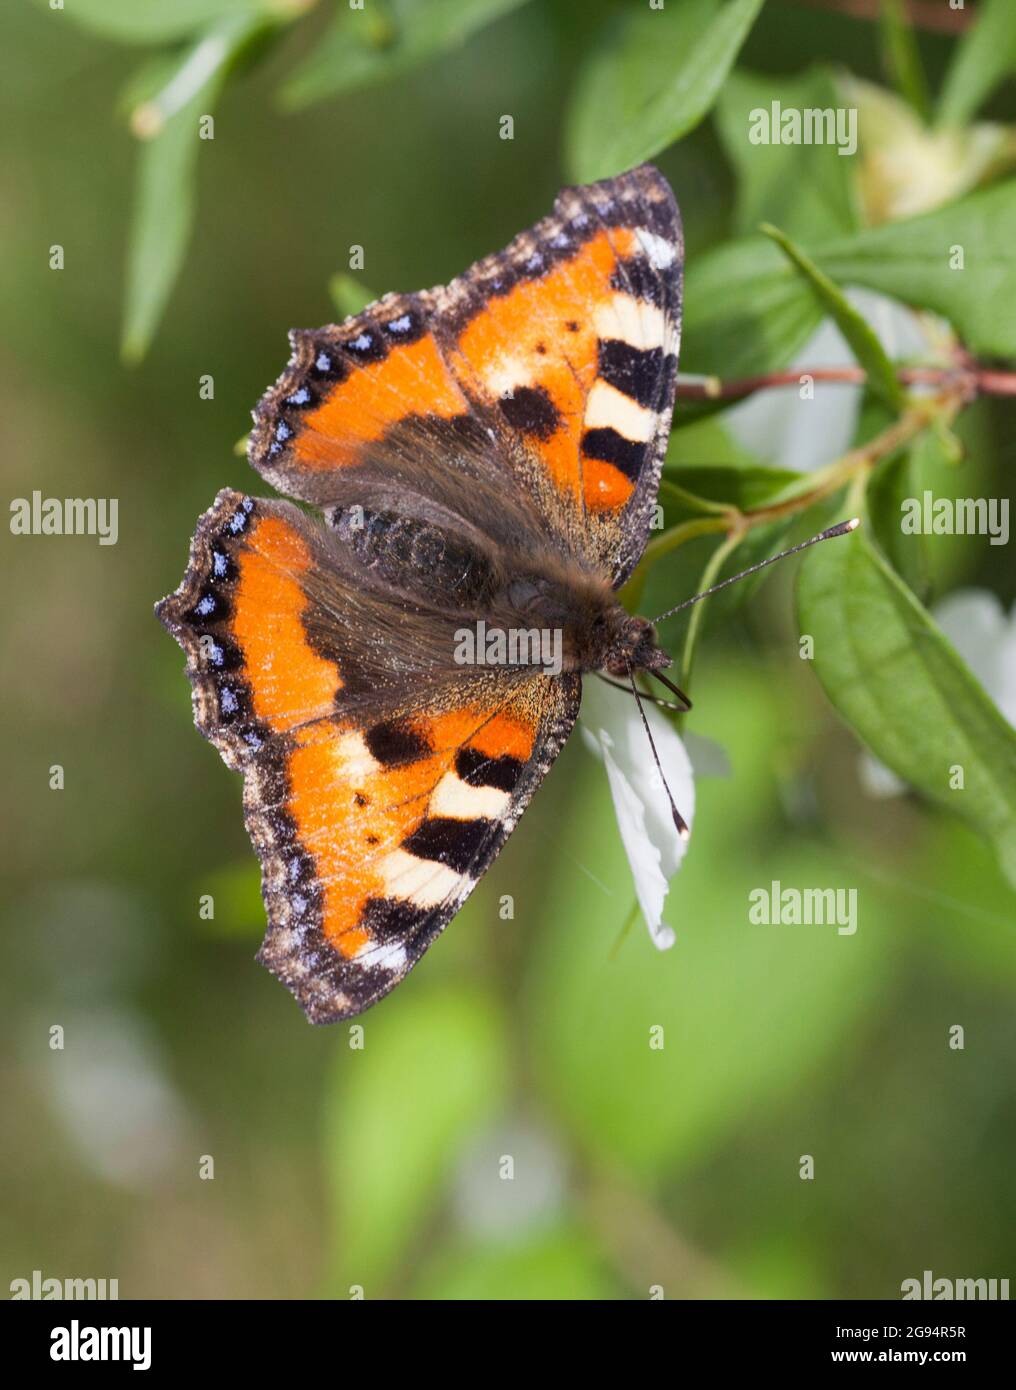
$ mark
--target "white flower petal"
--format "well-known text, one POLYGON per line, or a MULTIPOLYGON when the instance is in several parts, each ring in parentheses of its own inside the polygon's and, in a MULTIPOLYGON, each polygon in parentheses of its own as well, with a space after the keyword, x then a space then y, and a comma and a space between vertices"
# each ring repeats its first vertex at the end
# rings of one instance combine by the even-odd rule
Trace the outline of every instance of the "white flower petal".
POLYGON ((1001 602, 996 595, 986 590, 969 588, 955 591, 934 607, 933 614, 937 623, 997 705, 1009 723, 1016 728, 1016 603, 1007 618, 1001 602))
MULTIPOLYGON (((674 944, 674 931, 661 920, 670 878, 678 868, 688 847, 674 826, 667 794, 659 775, 634 698, 592 677, 585 679, 580 722, 583 741, 605 764, 621 837, 628 857, 640 908, 655 944, 662 950, 674 944)), ((665 777, 681 815, 691 828, 694 812, 694 788, 691 764, 682 742, 668 719, 647 700, 644 705, 665 777)))

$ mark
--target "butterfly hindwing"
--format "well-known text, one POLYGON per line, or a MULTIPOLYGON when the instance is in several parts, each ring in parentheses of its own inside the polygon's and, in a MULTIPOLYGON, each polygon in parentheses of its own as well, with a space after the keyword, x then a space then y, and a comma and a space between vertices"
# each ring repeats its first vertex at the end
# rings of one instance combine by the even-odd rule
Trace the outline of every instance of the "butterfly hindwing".
POLYGON ((244 806, 249 833, 261 860, 268 929, 259 957, 293 992, 312 1021, 328 1022, 358 1013, 396 985, 450 920, 502 846, 574 723, 581 688, 579 677, 517 676, 494 669, 457 687, 405 680, 402 695, 368 699, 353 677, 362 657, 346 630, 326 644, 316 635, 332 630, 329 615, 319 611, 317 574, 324 552, 313 523, 289 503, 260 501, 226 490, 199 523, 187 572, 179 590, 159 606, 160 616, 187 652, 198 726, 245 777, 244 806))
POLYGON ((288 808, 294 827, 293 849, 311 863, 316 893, 301 924, 290 925, 291 894, 283 893, 278 916, 270 911, 269 929, 259 957, 294 993, 313 1022, 326 1022, 358 1013, 390 990, 404 977, 461 906, 498 853, 567 736, 577 714, 581 679, 540 677, 489 696, 500 703, 416 706, 376 724, 320 726, 299 736, 288 764, 288 808))

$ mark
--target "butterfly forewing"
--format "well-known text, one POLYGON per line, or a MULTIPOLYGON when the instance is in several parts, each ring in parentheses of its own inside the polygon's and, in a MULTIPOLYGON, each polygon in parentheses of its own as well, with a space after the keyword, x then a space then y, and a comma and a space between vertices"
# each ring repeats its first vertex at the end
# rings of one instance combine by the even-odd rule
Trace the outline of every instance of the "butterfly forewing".
MULTIPOLYGON (((655 168, 643 166, 615 179, 561 192, 550 215, 444 287, 418 294, 389 296, 341 325, 294 333, 292 362, 256 409, 250 456, 254 468, 288 494, 326 505, 362 474, 387 469, 406 487, 429 485, 414 476, 413 435, 443 447, 445 471, 452 478, 463 460, 482 452, 506 499, 523 491, 549 521, 566 550, 622 583, 646 544, 670 424, 680 327, 683 246, 679 214, 669 186, 655 168)), ((468 518, 471 492, 458 495, 468 518)), ((415 456, 425 462, 432 450, 425 445, 415 456)))

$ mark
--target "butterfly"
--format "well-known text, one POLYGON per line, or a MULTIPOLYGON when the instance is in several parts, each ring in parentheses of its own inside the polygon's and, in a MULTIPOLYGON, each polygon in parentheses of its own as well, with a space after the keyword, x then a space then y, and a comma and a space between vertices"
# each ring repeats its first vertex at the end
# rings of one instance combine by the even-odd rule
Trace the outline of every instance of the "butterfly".
POLYGON ((261 866, 268 927, 258 958, 290 989, 312 1023, 327 1023, 359 1014, 402 980, 452 918, 506 841, 577 720, 584 672, 626 680, 671 664, 648 620, 628 615, 616 597, 648 541, 674 401, 681 316, 682 230, 672 190, 657 169, 645 164, 618 177, 560 192, 551 214, 445 286, 419 293, 387 295, 341 325, 292 331, 290 364, 255 409, 248 459, 268 484, 314 509, 223 490, 197 524, 184 581, 155 611, 186 653, 196 726, 244 778, 244 817, 261 866))

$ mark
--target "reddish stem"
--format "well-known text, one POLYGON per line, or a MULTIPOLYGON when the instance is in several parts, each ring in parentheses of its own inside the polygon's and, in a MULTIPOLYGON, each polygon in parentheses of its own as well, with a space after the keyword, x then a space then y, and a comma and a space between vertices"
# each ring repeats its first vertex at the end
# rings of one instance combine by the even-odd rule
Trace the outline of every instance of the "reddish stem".
MULTIPOLYGON (((962 32, 977 19, 977 10, 973 8, 953 9, 949 7, 946 0, 904 0, 905 17, 913 27, 929 31, 954 34, 962 32)), ((881 15, 882 0, 797 0, 811 7, 839 13, 852 18, 869 21, 878 21, 881 15)))
MULTIPOLYGON (((864 384, 868 376, 862 367, 814 368, 770 373, 729 381, 708 379, 702 382, 678 380, 677 395, 685 399, 708 400, 726 400, 742 398, 764 389, 799 386, 803 377, 809 377, 815 382, 838 384, 864 384)), ((922 384, 958 387, 969 400, 979 395, 1006 396, 1016 395, 1016 373, 985 368, 973 362, 968 365, 941 368, 921 367, 899 369, 898 375, 903 384, 922 384)))

